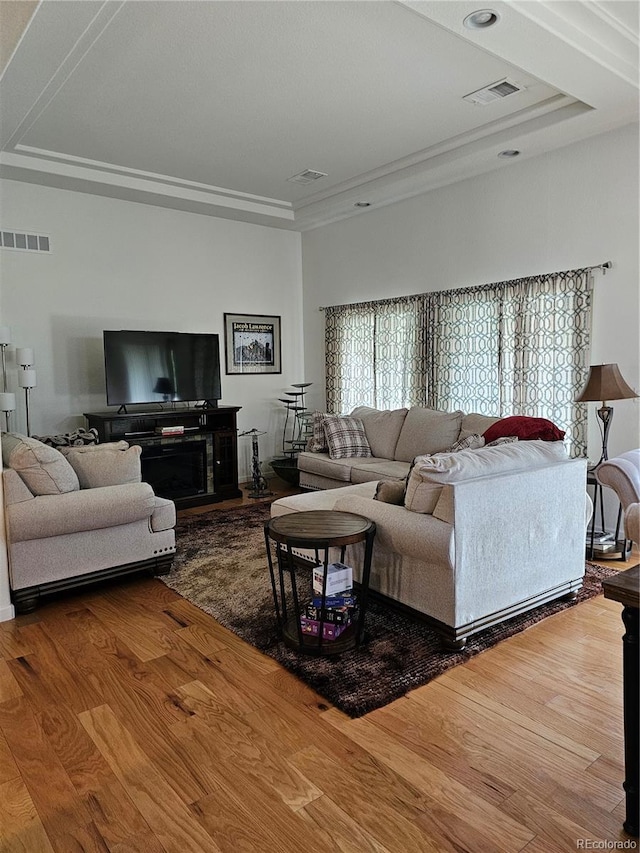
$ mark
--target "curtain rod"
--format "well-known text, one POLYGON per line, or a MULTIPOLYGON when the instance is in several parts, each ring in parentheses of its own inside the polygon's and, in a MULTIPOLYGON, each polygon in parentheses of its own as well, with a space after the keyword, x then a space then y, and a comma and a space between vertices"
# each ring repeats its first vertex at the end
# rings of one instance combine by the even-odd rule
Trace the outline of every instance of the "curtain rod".
MULTIPOLYGON (((602 270, 603 276, 606 275, 606 271, 613 268, 613 264, 611 261, 607 261, 600 264, 587 267, 582 269, 587 271, 602 270)), ((325 311, 327 306, 319 306, 318 311, 325 311)), ((557 275, 562 273, 556 272, 551 275, 557 275)), ((393 297, 401 299, 409 297, 393 297)), ((529 276, 532 278, 535 276, 529 276)), ((378 300, 372 300, 375 301, 380 301, 378 300)))

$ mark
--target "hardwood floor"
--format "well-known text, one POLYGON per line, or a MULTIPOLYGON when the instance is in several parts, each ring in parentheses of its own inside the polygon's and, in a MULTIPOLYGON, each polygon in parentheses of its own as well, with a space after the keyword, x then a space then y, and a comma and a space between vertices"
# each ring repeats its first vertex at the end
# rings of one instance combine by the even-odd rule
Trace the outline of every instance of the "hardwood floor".
POLYGON ((4 853, 99 851, 153 853, 253 852, 446 853, 563 853, 627 839, 621 828, 624 817, 620 606, 600 597, 555 615, 478 656, 392 704, 357 720, 350 720, 285 671, 155 579, 141 579, 111 585, 44 604, 35 614, 0 624, 0 850, 4 853))

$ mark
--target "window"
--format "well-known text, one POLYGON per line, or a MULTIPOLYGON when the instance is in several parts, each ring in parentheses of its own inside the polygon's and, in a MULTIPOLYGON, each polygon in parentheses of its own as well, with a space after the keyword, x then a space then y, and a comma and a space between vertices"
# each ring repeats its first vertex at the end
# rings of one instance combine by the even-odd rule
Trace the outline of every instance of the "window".
POLYGON ((591 314, 591 275, 587 269, 449 291, 438 291, 418 296, 327 308, 326 318, 327 411, 346 413, 361 404, 387 409, 415 405, 500 416, 518 414, 548 418, 567 432, 566 441, 571 455, 586 455, 586 408, 574 402, 587 376, 591 314))

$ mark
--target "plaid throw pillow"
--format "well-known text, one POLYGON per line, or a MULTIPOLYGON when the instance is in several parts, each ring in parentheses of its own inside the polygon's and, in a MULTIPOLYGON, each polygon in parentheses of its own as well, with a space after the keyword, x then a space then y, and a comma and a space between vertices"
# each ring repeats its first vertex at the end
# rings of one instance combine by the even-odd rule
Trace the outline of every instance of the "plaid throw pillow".
POLYGON ((486 447, 498 446, 502 444, 506 444, 516 442, 519 440, 517 436, 505 436, 497 438, 492 441, 486 443, 486 447))
POLYGON ((323 418, 327 415, 318 411, 313 411, 312 434, 309 438, 305 449, 309 452, 327 452, 328 448, 323 425, 323 418))
POLYGON ((353 457, 371 457, 372 453, 366 436, 362 420, 349 416, 342 417, 330 415, 324 415, 322 421, 331 459, 337 459, 353 457))
POLYGON ((485 441, 483 437, 477 434, 470 434, 465 437, 457 440, 450 448, 450 452, 457 452, 466 449, 479 449, 485 445, 485 441))

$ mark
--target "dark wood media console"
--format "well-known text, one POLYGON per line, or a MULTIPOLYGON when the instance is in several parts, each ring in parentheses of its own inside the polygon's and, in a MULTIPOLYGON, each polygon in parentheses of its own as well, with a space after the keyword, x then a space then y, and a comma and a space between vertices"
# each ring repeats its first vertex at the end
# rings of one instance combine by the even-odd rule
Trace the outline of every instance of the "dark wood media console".
POLYGON ((222 406, 215 408, 184 408, 118 414, 109 412, 84 413, 89 427, 97 429, 100 442, 124 441, 142 446, 141 464, 143 480, 151 485, 157 495, 172 499, 181 508, 216 502, 243 495, 238 485, 237 434, 236 415, 241 407, 222 406), (162 435, 155 430, 173 426, 184 427, 184 434, 162 435))

